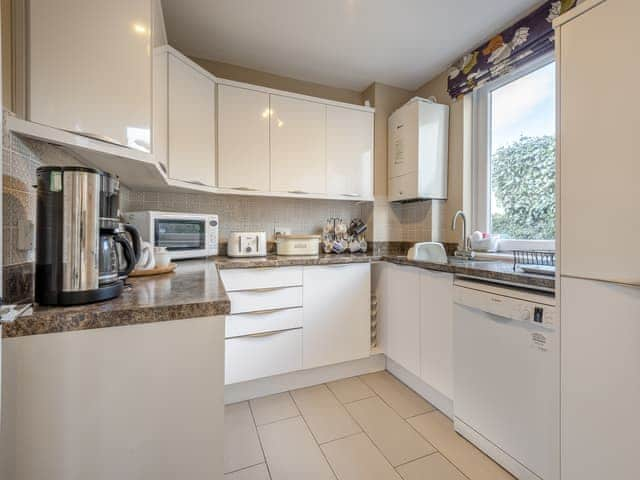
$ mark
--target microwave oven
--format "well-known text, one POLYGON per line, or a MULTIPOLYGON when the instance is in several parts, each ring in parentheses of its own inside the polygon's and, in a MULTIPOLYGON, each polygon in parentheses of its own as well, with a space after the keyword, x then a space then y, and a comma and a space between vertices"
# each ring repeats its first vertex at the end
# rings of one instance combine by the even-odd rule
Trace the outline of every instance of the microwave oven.
POLYGON ((217 215, 180 213, 153 211, 137 211, 123 214, 127 221, 137 227, 143 240, 156 247, 165 247, 170 252, 172 260, 203 257, 218 255, 218 231, 219 227, 217 215))

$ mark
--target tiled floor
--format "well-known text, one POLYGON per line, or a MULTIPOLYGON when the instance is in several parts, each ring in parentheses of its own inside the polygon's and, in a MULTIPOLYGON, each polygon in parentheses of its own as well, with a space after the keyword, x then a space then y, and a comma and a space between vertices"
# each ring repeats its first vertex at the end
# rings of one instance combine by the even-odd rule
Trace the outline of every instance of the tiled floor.
POLYGON ((454 432, 452 422, 427 402, 387 372, 378 372, 226 406, 225 414, 225 480, 498 480, 514 480, 511 476, 476 448, 454 432))

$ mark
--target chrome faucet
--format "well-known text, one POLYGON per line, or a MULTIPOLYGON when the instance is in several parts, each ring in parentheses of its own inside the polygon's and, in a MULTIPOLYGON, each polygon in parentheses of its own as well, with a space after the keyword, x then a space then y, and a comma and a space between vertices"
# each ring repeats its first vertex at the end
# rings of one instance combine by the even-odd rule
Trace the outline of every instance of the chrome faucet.
POLYGON ((467 232, 467 221, 466 216, 462 210, 458 210, 455 214, 452 221, 452 230, 456 231, 456 222, 459 217, 462 219, 463 230, 462 231, 462 243, 458 245, 458 249, 455 251, 454 255, 468 260, 473 258, 475 254, 469 247, 467 232))

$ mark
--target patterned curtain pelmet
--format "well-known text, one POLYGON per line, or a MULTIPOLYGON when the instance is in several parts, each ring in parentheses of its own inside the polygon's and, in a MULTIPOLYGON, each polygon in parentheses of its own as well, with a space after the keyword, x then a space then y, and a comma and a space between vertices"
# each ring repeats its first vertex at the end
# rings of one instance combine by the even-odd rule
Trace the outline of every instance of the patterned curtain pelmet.
POLYGON ((577 0, 549 0, 533 12, 460 59, 450 68, 448 82, 448 90, 450 97, 455 98, 469 92, 489 81, 501 76, 526 63, 541 57, 554 50, 554 33, 551 22, 557 17, 575 6, 577 0))

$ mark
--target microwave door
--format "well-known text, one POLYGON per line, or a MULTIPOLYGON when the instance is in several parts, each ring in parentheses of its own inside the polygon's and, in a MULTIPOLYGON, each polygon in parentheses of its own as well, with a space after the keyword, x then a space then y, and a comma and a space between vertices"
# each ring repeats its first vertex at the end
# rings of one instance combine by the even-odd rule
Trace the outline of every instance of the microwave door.
POLYGON ((166 247, 168 251, 178 252, 182 251, 205 250, 206 222, 203 220, 186 220, 164 219, 155 219, 155 246, 162 247, 166 247))

